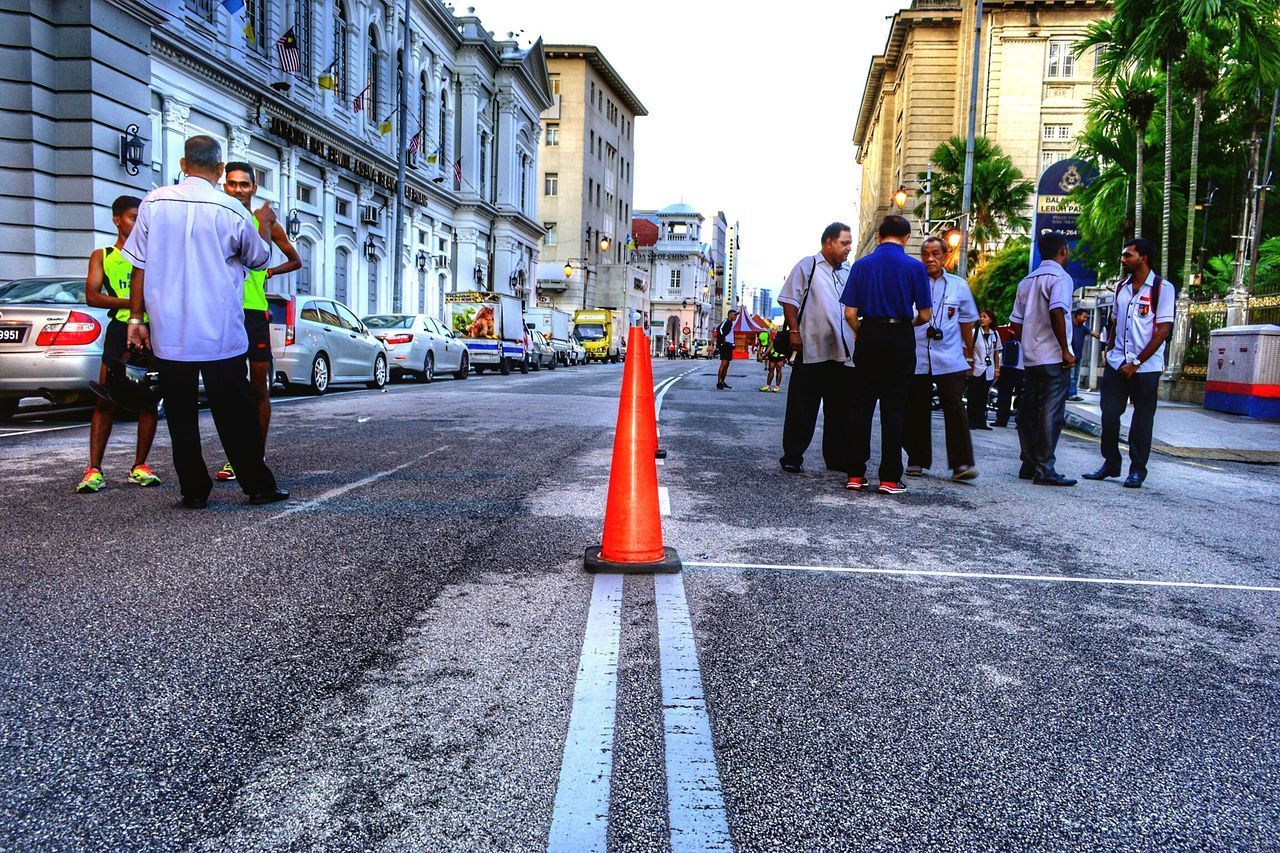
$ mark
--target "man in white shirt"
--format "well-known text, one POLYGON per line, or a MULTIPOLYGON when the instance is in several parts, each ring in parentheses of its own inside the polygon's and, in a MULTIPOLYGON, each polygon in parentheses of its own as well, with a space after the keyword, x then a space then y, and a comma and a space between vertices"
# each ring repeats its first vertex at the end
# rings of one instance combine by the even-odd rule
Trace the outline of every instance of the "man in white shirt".
POLYGON ((782 468, 791 473, 801 472, 804 454, 812 440, 820 404, 824 413, 823 456, 827 470, 847 471, 849 448, 849 412, 854 336, 844 320, 844 310, 839 301, 848 275, 847 259, 853 246, 850 227, 835 221, 822 232, 820 253, 801 259, 790 272, 779 295, 789 333, 789 341, 795 354, 784 422, 782 468))
POLYGON ((206 135, 188 138, 180 165, 187 178, 179 184, 155 189, 142 200, 134 228, 122 251, 132 262, 128 340, 131 349, 151 349, 156 357, 183 507, 203 510, 213 484, 201 452, 196 393, 201 376, 220 440, 251 504, 263 504, 288 499, 263 461, 263 439, 248 383, 244 356, 248 346, 243 310, 244 281, 248 270, 266 268, 274 216, 268 206, 259 210, 256 230, 251 215, 238 201, 216 187, 224 168, 220 143, 206 135), (144 312, 150 316, 150 328, 143 324, 144 312))
POLYGON ((1015 336, 1020 339, 1021 359, 1025 371, 1024 386, 1019 402, 1017 426, 1021 449, 1022 466, 1018 477, 1032 480, 1036 485, 1073 486, 1078 482, 1055 471, 1056 448, 1065 419, 1065 404, 1074 357, 1067 336, 1067 313, 1070 309, 1075 282, 1065 270, 1071 252, 1066 237, 1049 231, 1038 238, 1037 245, 1042 262, 1039 267, 1019 283, 1010 319, 1015 336))
POLYGON ((1173 283, 1163 279, 1149 267, 1154 248, 1149 240, 1138 238, 1124 244, 1120 261, 1127 276, 1117 289, 1114 310, 1108 326, 1106 360, 1101 388, 1102 429, 1101 448, 1104 461, 1100 468, 1083 476, 1087 479, 1100 480, 1120 475, 1122 462, 1119 446, 1120 419, 1129 401, 1133 401, 1134 411, 1129 430, 1130 470, 1123 486, 1140 489, 1146 477, 1160 377, 1165 367, 1165 344, 1171 331, 1175 316, 1176 294, 1173 283))
POLYGON ((955 481, 970 480, 977 476, 963 395, 968 375, 974 364, 973 327, 978 318, 977 306, 965 279, 945 271, 946 244, 940 237, 930 236, 921 245, 920 256, 930 280, 933 313, 929 322, 915 328, 916 369, 908 395, 903 432, 903 448, 907 454, 906 475, 920 477, 932 464, 932 408, 933 386, 936 382, 943 413, 948 465, 955 481))

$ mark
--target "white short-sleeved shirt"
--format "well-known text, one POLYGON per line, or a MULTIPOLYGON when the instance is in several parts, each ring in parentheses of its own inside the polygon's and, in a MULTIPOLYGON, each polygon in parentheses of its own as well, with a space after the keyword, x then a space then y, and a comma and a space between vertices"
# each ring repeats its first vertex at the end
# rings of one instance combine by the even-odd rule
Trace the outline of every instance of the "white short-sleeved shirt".
POLYGON ((175 185, 161 187, 147 194, 140 204, 134 229, 122 250, 136 267, 145 269, 144 300, 149 319, 152 349, 159 358, 177 361, 216 361, 243 355, 249 350, 243 311, 245 271, 266 267, 271 254, 254 225, 252 216, 241 203, 203 178, 192 176, 175 185))
POLYGON ((977 322, 978 316, 977 308, 968 284, 963 278, 944 271, 942 277, 930 280, 932 316, 929 324, 914 327, 916 346, 916 375, 938 375, 969 371, 969 366, 965 358, 960 324, 977 322), (942 329, 944 337, 939 341, 929 340, 927 330, 931 327, 942 329))
POLYGON ((847 263, 836 269, 819 253, 802 259, 793 267, 778 296, 778 302, 800 307, 804 303, 803 314, 800 319, 803 362, 807 364, 825 361, 836 361, 851 366, 854 347, 854 337, 844 318, 844 307, 839 300, 844 290, 849 268, 847 263), (812 285, 806 302, 804 297, 812 271, 812 285))
POLYGON ((975 360, 972 375, 976 377, 981 376, 990 381, 995 379, 995 369, 1002 346, 998 331, 992 327, 984 332, 981 328, 974 328, 974 350, 975 360))
MULTIPOLYGON (((1175 317, 1176 289, 1172 282, 1163 280, 1158 305, 1152 307, 1155 273, 1150 271, 1146 279, 1135 295, 1130 280, 1126 280, 1117 292, 1115 305, 1116 329, 1115 346, 1107 352, 1107 364, 1117 370, 1132 356, 1139 356, 1151 340, 1157 325, 1161 323, 1172 323, 1175 317)), ((1165 366, 1165 347, 1161 346, 1137 369, 1137 373, 1161 373, 1165 366)))
MULTIPOLYGON (((1064 313, 1064 329, 1069 320, 1065 315, 1070 312, 1074 281, 1061 265, 1051 260, 1044 260, 1039 267, 1019 283, 1013 309, 1010 316, 1011 323, 1021 323, 1021 359, 1023 368, 1062 363, 1063 348, 1054 334, 1050 313, 1053 308, 1060 308, 1064 313)), ((1066 346, 1070 349, 1069 334, 1066 346)))

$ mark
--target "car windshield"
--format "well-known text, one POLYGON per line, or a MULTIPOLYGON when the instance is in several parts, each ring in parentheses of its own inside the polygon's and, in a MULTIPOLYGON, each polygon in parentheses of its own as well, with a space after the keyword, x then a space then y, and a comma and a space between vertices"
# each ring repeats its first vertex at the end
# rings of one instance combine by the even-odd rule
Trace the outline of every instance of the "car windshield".
POLYGON ((574 336, 581 341, 597 341, 604 338, 604 328, 602 324, 587 324, 585 325, 576 325, 574 332, 574 336))
POLYGON ((413 320, 413 315, 373 315, 363 318, 363 322, 371 329, 406 329, 411 327, 413 320))
POLYGON ((0 284, 0 304, 40 304, 63 305, 85 304, 85 282, 83 278, 74 279, 20 279, 0 284))

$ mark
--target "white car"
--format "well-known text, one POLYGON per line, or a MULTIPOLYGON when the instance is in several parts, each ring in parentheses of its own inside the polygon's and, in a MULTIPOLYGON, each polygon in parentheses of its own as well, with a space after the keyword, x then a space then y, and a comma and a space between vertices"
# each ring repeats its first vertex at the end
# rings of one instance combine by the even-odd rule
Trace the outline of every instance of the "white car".
POLYGON ((332 384, 362 383, 373 389, 384 387, 390 377, 388 353, 383 343, 344 305, 331 299, 305 295, 291 296, 268 294, 273 358, 272 376, 287 386, 307 388, 314 394, 324 394, 332 384))
POLYGON ((458 379, 466 379, 470 369, 469 354, 460 334, 451 332, 433 317, 421 314, 382 314, 366 316, 362 321, 385 345, 390 358, 390 365, 393 377, 415 375, 426 382, 431 382, 440 374, 447 373, 458 379))

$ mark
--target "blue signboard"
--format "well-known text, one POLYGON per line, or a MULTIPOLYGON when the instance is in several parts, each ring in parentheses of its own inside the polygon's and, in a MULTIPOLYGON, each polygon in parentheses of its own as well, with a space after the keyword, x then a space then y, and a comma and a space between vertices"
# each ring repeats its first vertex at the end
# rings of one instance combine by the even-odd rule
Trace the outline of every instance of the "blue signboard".
MULTIPOLYGON (((1030 269, 1034 270, 1041 262, 1035 240, 1044 233, 1058 232, 1066 237, 1073 252, 1079 240, 1077 221, 1080 211, 1078 203, 1066 197, 1073 189, 1090 184, 1097 176, 1097 172, 1091 164, 1079 159, 1065 159, 1052 164, 1042 174, 1038 182, 1031 236, 1032 240, 1030 269)), ((1096 284, 1096 273, 1073 259, 1068 264, 1067 271, 1073 278, 1077 289, 1096 284)))

